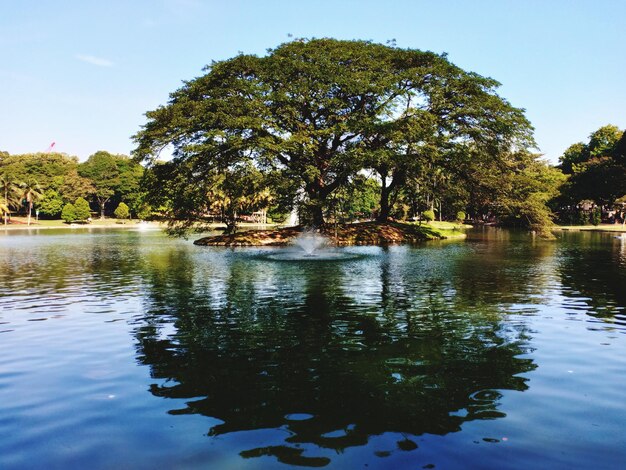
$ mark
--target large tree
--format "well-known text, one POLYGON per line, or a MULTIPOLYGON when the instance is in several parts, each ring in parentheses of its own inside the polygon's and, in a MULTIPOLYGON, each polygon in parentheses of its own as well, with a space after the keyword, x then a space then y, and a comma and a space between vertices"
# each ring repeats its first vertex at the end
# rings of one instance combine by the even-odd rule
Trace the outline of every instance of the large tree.
POLYGON ((138 158, 152 162, 164 147, 173 146, 173 165, 197 175, 224 170, 250 159, 260 169, 271 169, 298 183, 305 195, 306 211, 312 224, 323 224, 323 209, 330 194, 346 184, 364 167, 375 168, 382 182, 380 219, 386 219, 389 213, 389 196, 410 171, 417 172, 421 166, 441 157, 440 147, 471 140, 481 144, 494 155, 517 140, 529 137, 530 127, 520 111, 512 107, 495 93, 497 82, 462 70, 450 63, 444 55, 365 42, 315 39, 294 41, 270 50, 265 57, 242 55, 207 66, 206 74, 189 82, 172 94, 168 104, 148 113, 148 122, 136 136, 138 158))
POLYGON ((143 172, 143 168, 127 156, 114 154, 104 151, 99 151, 89 157, 87 161, 80 165, 78 171, 79 175, 90 180, 93 187, 93 193, 100 210, 101 218, 104 218, 107 204, 112 198, 131 200, 137 197, 140 190, 139 185, 143 172))
POLYGON ((559 199, 559 203, 563 206, 574 206, 584 200, 592 200, 601 205, 609 205, 626 194, 626 133, 613 125, 606 125, 591 133, 587 143, 580 142, 570 146, 560 158, 560 166, 564 173, 569 175, 569 179, 563 190, 563 195, 559 199))
POLYGON ((101 218, 104 220, 106 205, 115 193, 115 190, 119 184, 119 178, 120 172, 117 165, 117 156, 105 151, 99 151, 89 157, 87 161, 81 165, 79 172, 81 176, 86 177, 92 180, 94 187, 94 196, 99 206, 101 218))

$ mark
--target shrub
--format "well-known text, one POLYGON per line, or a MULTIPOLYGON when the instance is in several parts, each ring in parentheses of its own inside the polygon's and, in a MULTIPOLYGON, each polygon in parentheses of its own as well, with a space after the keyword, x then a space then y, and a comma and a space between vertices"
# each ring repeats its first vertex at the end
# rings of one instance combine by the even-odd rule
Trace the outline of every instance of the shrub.
POLYGON ((80 197, 76 199, 74 204, 76 220, 84 221, 90 218, 91 213, 89 204, 84 198, 80 197))
POLYGON ((435 220, 435 212, 432 210, 427 210, 422 213, 423 220, 424 219, 428 222, 435 220))
POLYGON ((116 209, 115 208, 114 215, 119 219, 125 219, 129 218, 130 213, 129 211, 129 207, 124 202, 120 202, 120 203, 116 209))
POLYGON ((76 213, 74 205, 70 203, 69 203, 64 206, 62 210, 61 217, 65 222, 69 223, 74 221, 77 220, 76 215, 76 213))
POLYGON ((141 220, 148 220, 152 215, 152 210, 151 206, 147 204, 142 204, 139 208, 136 213, 136 216, 141 220))
POLYGON ((267 212, 268 219, 271 219, 275 223, 285 223, 290 216, 290 212, 283 209, 277 206, 273 207, 271 206, 267 212))
POLYGON ((462 224, 466 217, 466 213, 463 211, 458 211, 456 215, 456 221, 462 224))
POLYGON ((63 201, 58 192, 51 189, 44 192, 43 198, 37 203, 37 208, 44 216, 54 217, 61 213, 63 208, 63 201))
POLYGON ((589 218, 588 214, 584 211, 583 210, 579 210, 576 215, 576 224, 579 225, 585 225, 589 222, 589 218))
POLYGON ((601 209, 597 207, 592 210, 592 211, 590 215, 590 220, 592 225, 596 226, 600 224, 601 220, 601 209))

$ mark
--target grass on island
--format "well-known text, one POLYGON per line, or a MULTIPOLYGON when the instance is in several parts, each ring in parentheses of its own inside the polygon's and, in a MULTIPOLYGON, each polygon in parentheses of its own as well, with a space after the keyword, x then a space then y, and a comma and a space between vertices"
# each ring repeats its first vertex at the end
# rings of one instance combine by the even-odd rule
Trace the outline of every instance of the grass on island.
POLYGON ((458 232, 462 233, 466 230, 473 228, 473 226, 469 224, 465 224, 457 222, 439 221, 433 221, 428 223, 422 223, 422 226, 427 225, 441 231, 448 232, 451 234, 458 233, 458 232))
POLYGON ((568 226, 558 225, 554 228, 557 230, 572 231, 582 230, 580 231, 596 231, 619 232, 626 232, 626 226, 620 223, 616 224, 600 224, 596 226, 592 225, 582 225, 568 226))

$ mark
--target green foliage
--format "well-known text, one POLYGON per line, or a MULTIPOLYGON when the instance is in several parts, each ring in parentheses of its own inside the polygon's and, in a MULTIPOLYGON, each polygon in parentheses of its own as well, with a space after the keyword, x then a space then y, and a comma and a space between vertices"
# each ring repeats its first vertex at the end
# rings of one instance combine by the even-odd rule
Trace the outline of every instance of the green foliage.
MULTIPOLYGON (((94 189, 89 179, 78 176, 77 170, 79 165, 77 157, 72 157, 58 153, 31 153, 19 155, 7 155, 0 160, 0 179, 6 179, 16 186, 20 182, 36 182, 37 192, 46 193, 53 190, 65 202, 73 201, 79 197, 88 197, 93 193, 94 189)), ((38 209, 49 216, 57 215, 61 210, 58 206, 58 201, 51 202, 52 206, 41 207, 46 203, 42 200, 38 205, 38 209)), ((33 203, 38 199, 33 193, 33 203)), ((46 198, 51 201, 50 197, 46 198)))
POLYGON ((45 216, 51 217, 55 217, 59 215, 63 208, 63 200, 57 191, 49 189, 44 192, 43 196, 37 205, 37 209, 45 216))
POLYGON ((622 164, 622 165, 626 164, 626 130, 622 135, 620 139, 615 145, 613 152, 613 156, 616 162, 622 164))
POLYGON ((614 125, 608 125, 600 128, 591 134, 587 143, 578 143, 569 147, 560 159, 560 165, 564 173, 571 175, 557 203, 562 206, 574 206, 583 200, 591 200, 600 205, 610 205, 626 192, 626 134, 614 125))
POLYGON ((77 167, 78 161, 77 157, 70 157, 64 154, 56 153, 29 153, 18 155, 8 155, 0 161, 0 172, 10 178, 16 181, 37 181, 44 190, 49 189, 59 189, 53 182, 55 178, 61 177, 77 167))
POLYGON ((91 213, 89 204, 84 198, 80 197, 75 200, 74 206, 74 212, 76 220, 85 221, 91 217, 91 213))
POLYGON ((616 125, 607 125, 600 128, 591 134, 589 138, 588 150, 591 158, 606 156, 612 154, 615 148, 617 143, 624 133, 616 125))
POLYGON ((64 206, 61 214, 61 218, 66 222, 69 223, 74 221, 77 220, 76 213, 76 211, 74 205, 70 203, 69 203, 64 206))
POLYGON ((576 213, 576 225, 585 225, 589 224, 590 220, 589 214, 586 211, 582 210, 578 210, 576 213))
POLYGON ((602 205, 606 204, 609 205, 626 192, 626 166, 615 161, 612 156, 593 158, 580 165, 575 173, 569 179, 565 195, 572 205, 584 200, 590 200, 602 205))
MULTIPOLYGON (((135 211, 141 206, 143 193, 140 187, 140 182, 144 168, 125 155, 113 155, 107 152, 96 152, 87 162, 79 164, 77 158, 57 153, 35 153, 19 155, 3 155, 0 159, 0 181, 6 181, 7 186, 0 184, 0 201, 12 208, 23 208, 21 200, 27 199, 26 211, 31 208, 46 191, 54 191, 65 202, 72 202, 81 197, 88 199, 94 196, 103 214, 108 201, 116 203, 124 199, 135 211), (25 182, 28 183, 34 191, 19 190, 20 194, 14 198, 14 188, 25 182)), ((47 198, 53 206, 44 201, 38 202, 38 209, 50 216, 58 214, 61 210, 55 196, 55 202, 47 198)))
POLYGON ((344 222, 352 221, 358 219, 371 219, 378 208, 379 201, 380 187, 377 181, 371 178, 367 178, 362 175, 357 175, 347 184, 343 187, 339 188, 328 202, 327 212, 339 221, 344 222))
POLYGON ((10 212, 11 208, 16 208, 20 206, 21 202, 21 196, 18 183, 9 176, 4 174, 0 174, 0 202, 2 205, 2 212, 6 215, 10 212))
POLYGON ((456 221, 460 223, 461 223, 465 220, 466 216, 466 213, 463 211, 458 211, 456 214, 456 221))
MULTIPOLYGON (((522 112, 497 95, 498 82, 458 68, 443 55, 368 42, 317 39, 299 40, 280 45, 262 57, 242 55, 210 65, 203 76, 189 81, 172 94, 168 104, 148 113, 148 122, 136 136, 136 159, 148 162, 148 171, 128 157, 99 150, 81 165, 76 158, 60 154, 1 155, 0 173, 13 181, 39 181, 40 187, 29 193, 22 191, 30 209, 44 189, 47 195, 38 206, 73 201, 81 197, 97 202, 102 217, 124 200, 130 211, 148 218, 152 206, 170 221, 171 232, 182 233, 216 217, 223 219, 233 231, 239 215, 269 208, 275 217, 288 214, 296 203, 308 224, 322 224, 325 217, 338 221, 366 219, 376 214, 380 220, 417 215, 431 207, 450 219, 460 210, 468 210, 472 216, 496 213, 499 218, 527 226, 550 223, 551 214, 545 203, 554 196, 563 176, 540 163, 538 157, 525 150, 533 145, 531 127, 522 112), (158 152, 169 144, 175 150, 171 162, 157 163, 158 152)), ((626 193, 624 173, 616 167, 618 151, 619 129, 607 125, 591 135, 589 143, 573 147, 561 166, 572 175, 567 184, 570 199, 589 195, 593 187, 594 199, 608 201, 618 193, 626 193)), ((8 191, 2 199, 4 206, 14 205, 8 191)))
POLYGON ((124 155, 115 155, 105 151, 98 151, 79 167, 80 176, 90 179, 94 189, 93 193, 100 208, 101 217, 104 217, 107 203, 112 199, 122 199, 131 200, 139 205, 140 192, 140 183, 143 173, 143 167, 124 155))
POLYGON ((566 174, 572 174, 577 166, 589 159, 589 150, 587 145, 581 142, 579 142, 569 146, 559 160, 562 171, 566 174))
POLYGON ((75 201, 78 197, 82 197, 86 199, 90 199, 95 191, 94 185, 90 179, 80 176, 76 168, 74 168, 61 177, 54 178, 54 186, 57 187, 64 201, 75 201))
POLYGON ((3 217, 4 218, 7 216, 10 210, 8 205, 3 202, 0 202, 0 213, 3 217))
MULTIPOLYGON (((183 197, 174 197, 169 202, 172 210, 168 216, 196 218, 208 187, 195 180, 195 175, 228 174, 243 165, 253 165, 267 174, 270 170, 304 192, 301 214, 309 214, 309 223, 319 225, 324 223, 324 212, 344 197, 337 193, 345 190, 362 169, 375 169, 381 182, 379 215, 382 220, 388 216, 394 199, 408 177, 422 179, 431 199, 442 198, 442 194, 452 175, 463 180, 475 178, 472 168, 459 164, 468 160, 466 153, 454 149, 473 145, 485 173, 493 166, 506 167, 507 163, 501 157, 510 146, 522 148, 532 143, 531 128, 523 113, 498 96, 495 90, 499 84, 494 80, 466 72, 450 63, 444 55, 360 41, 343 41, 331 39, 314 39, 289 42, 269 51, 265 57, 241 55, 211 65, 204 76, 190 81, 171 95, 169 104, 147 113, 148 122, 136 136, 136 157, 153 166, 160 150, 168 145, 173 146, 175 159, 153 175, 159 181, 152 189, 159 190, 169 182, 160 178, 167 173, 170 180, 191 179, 183 197), (440 167, 442 172, 429 171, 440 167)), ((285 182, 274 187, 286 187, 285 182)))
POLYGON ((543 236, 552 237, 550 231, 553 225, 553 214, 546 203, 559 195, 559 191, 566 178, 561 171, 545 162, 534 159, 531 155, 527 155, 525 164, 516 172, 506 177, 499 177, 497 193, 499 205, 495 209, 501 220, 509 224, 531 228, 543 236))
POLYGON ((129 207, 124 202, 120 202, 116 209, 115 208, 114 215, 119 219, 128 219, 130 215, 129 207))
POLYGON ((590 221, 592 225, 597 226, 601 223, 601 209, 597 207, 595 207, 591 212, 590 217, 590 221))
POLYGON ((152 216, 152 208, 149 204, 145 203, 144 203, 139 206, 139 207, 136 212, 137 217, 141 220, 149 220, 152 216))
POLYGON ((273 206, 268 209, 267 214, 268 218, 272 223, 281 224, 286 222, 290 215, 290 212, 286 212, 279 206, 273 206))
POLYGON ((39 185, 37 181, 31 179, 20 183, 19 188, 19 194, 25 206, 27 212, 28 222, 29 226, 31 222, 31 215, 33 207, 35 202, 39 200, 43 197, 43 188, 39 185))
POLYGON ((156 164, 144 175, 143 185, 147 193, 144 201, 152 206, 163 208, 161 212, 168 220, 168 230, 169 234, 182 235, 192 229, 199 231, 206 229, 209 218, 218 217, 226 223, 228 232, 236 230, 238 216, 271 206, 273 197, 268 188, 267 178, 253 165, 245 163, 220 170, 212 169, 202 173, 197 171, 192 161, 170 162, 156 164))
POLYGON ((435 220, 435 212, 432 210, 427 210, 422 213, 422 218, 428 222, 431 222, 435 220))

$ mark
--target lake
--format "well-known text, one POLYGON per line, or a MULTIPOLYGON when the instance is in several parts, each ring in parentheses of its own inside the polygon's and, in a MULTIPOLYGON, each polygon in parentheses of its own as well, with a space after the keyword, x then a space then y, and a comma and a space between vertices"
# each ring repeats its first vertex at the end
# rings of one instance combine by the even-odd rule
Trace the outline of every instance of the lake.
POLYGON ((195 247, 190 241, 168 238, 160 232, 125 229, 48 230, 0 232, 0 469, 109 468, 199 468, 246 469, 304 467, 421 469, 623 468, 626 455, 626 241, 604 233, 560 233, 553 243, 498 229, 472 230, 467 240, 409 246, 345 248, 346 259, 279 259, 275 249, 195 247))

